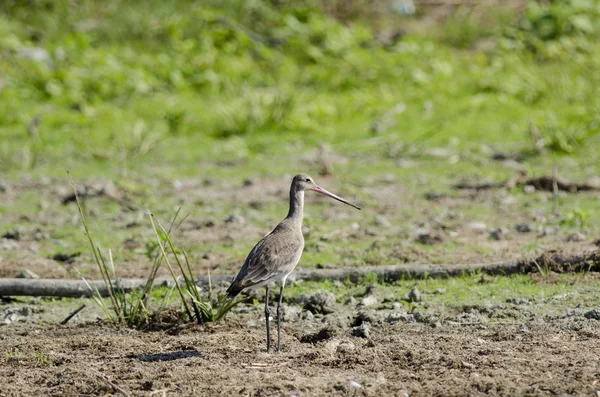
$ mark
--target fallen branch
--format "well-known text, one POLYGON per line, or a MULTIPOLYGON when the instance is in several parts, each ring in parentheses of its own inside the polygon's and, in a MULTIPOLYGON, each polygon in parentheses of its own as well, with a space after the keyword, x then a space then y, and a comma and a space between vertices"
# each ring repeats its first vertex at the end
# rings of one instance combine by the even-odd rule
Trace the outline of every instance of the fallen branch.
POLYGON ((504 182, 493 182, 475 183, 461 182, 454 185, 454 189, 471 190, 486 190, 504 188, 510 189, 519 186, 533 186, 536 190, 554 192, 556 188, 561 191, 565 191, 573 193, 583 191, 595 191, 600 190, 600 183, 594 179, 586 183, 579 183, 573 182, 565 178, 554 176, 543 176, 527 178, 519 174, 517 174, 504 182))
MULTIPOLYGON (((353 268, 329 269, 316 269, 298 270, 290 275, 290 280, 296 280, 319 281, 327 279, 332 280, 344 280, 348 279, 353 282, 358 282, 367 275, 374 274, 387 281, 430 277, 437 278, 446 278, 476 272, 494 275, 506 275, 539 272, 540 268, 550 271, 565 272, 600 271, 600 248, 594 251, 571 257, 564 257, 554 252, 548 252, 536 258, 532 258, 512 261, 503 261, 480 264, 408 264, 381 266, 369 266, 353 268)), ((14 279, 0 278, 0 296, 40 296, 71 297, 92 296, 95 292, 90 290, 82 280, 40 279, 14 279)), ((119 281, 124 291, 143 288, 147 281, 146 277, 135 279, 120 279, 119 281)), ((213 285, 229 282, 233 279, 233 275, 212 275, 211 280, 213 285)), ((173 278, 167 277, 159 277, 155 279, 154 286, 174 286, 173 278)), ((101 296, 108 296, 108 290, 102 280, 95 281, 101 296)), ((208 285, 208 276, 195 277, 195 282, 199 285, 208 285)))

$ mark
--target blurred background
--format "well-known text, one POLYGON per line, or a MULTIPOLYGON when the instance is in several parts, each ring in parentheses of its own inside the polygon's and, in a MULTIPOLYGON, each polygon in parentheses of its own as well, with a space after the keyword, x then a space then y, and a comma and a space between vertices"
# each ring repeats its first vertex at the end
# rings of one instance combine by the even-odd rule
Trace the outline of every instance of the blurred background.
POLYGON ((71 277, 73 266, 93 274, 70 193, 66 170, 70 170, 83 196, 100 241, 115 248, 123 263, 146 263, 156 250, 144 211, 150 209, 168 220, 179 206, 189 218, 179 237, 200 268, 233 273, 252 244, 285 215, 290 178, 299 171, 313 174, 317 182, 367 208, 360 215, 311 196, 305 233, 310 236, 304 261, 307 267, 376 265, 403 262, 451 263, 521 257, 568 244, 574 252, 598 238, 598 193, 600 133, 600 0, 495 1, 425 0, 305 0, 135 1, 113 0, 3 0, 0 5, 0 189, 3 237, 0 253, 4 276, 12 276, 28 265, 49 276, 71 277), (333 241, 337 249, 324 248, 333 241))

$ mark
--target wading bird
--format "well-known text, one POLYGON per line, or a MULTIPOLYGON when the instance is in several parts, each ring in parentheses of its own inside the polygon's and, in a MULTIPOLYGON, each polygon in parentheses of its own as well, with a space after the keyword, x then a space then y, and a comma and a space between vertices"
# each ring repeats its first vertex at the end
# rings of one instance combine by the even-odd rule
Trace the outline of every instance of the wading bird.
POLYGON ((267 339, 267 352, 270 353, 269 298, 269 284, 279 281, 281 282, 279 298, 277 306, 277 351, 280 351, 280 331, 281 307, 286 279, 296 266, 300 260, 304 246, 304 238, 302 232, 303 211, 304 203, 304 191, 311 190, 327 196, 360 210, 357 206, 332 193, 318 186, 308 174, 298 174, 293 179, 290 191, 289 211, 287 216, 268 234, 258 242, 250 252, 237 276, 227 290, 227 297, 231 299, 247 288, 265 286, 266 290, 265 307, 265 315, 267 339))

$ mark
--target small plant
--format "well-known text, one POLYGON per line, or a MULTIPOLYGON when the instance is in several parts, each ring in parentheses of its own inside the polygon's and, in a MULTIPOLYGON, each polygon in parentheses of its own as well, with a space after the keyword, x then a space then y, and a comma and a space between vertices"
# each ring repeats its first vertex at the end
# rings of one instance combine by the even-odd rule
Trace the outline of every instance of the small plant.
POLYGON ((166 264, 173 279, 185 313, 190 320, 196 320, 199 324, 209 322, 214 322, 223 319, 228 312, 238 304, 246 300, 245 298, 227 300, 225 295, 221 295, 216 299, 213 298, 212 285, 209 272, 209 277, 208 300, 204 301, 201 297, 195 282, 195 278, 191 269, 188 257, 185 251, 175 248, 169 235, 163 227, 155 220, 153 215, 150 214, 151 221, 162 256, 166 264), (167 248, 174 258, 177 265, 181 273, 184 283, 184 289, 179 285, 179 277, 176 276, 165 248, 167 248), (183 264, 179 256, 182 253, 185 264, 183 264))
POLYGON ((82 278, 88 287, 96 293, 92 297, 102 309, 111 321, 117 323, 123 323, 129 326, 137 326, 147 322, 149 318, 149 314, 147 308, 147 300, 150 294, 156 272, 161 262, 155 260, 148 282, 142 290, 141 294, 136 292, 126 293, 117 277, 111 249, 108 250, 108 263, 105 259, 101 251, 95 243, 89 230, 83 208, 76 188, 69 172, 67 172, 74 191, 77 206, 81 216, 85 232, 91 247, 94 259, 108 291, 110 306, 104 300, 96 284, 90 285, 86 279, 82 276, 82 278))

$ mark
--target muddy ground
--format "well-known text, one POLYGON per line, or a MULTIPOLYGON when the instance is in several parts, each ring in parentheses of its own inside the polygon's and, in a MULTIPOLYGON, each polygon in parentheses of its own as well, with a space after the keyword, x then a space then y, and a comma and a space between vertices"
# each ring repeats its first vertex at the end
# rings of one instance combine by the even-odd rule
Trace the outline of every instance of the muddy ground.
MULTIPOLYGON (((365 316, 359 303, 337 302, 327 315, 294 300, 286 301, 296 311, 284 317, 281 354, 265 354, 264 318, 260 302, 238 308, 224 322, 203 326, 166 323, 153 330, 134 330, 110 326, 93 302, 66 327, 56 324, 81 302, 75 300, 67 309, 63 302, 4 300, 1 306, 6 325, 0 325, 0 396, 35 395, 347 395, 352 396, 417 395, 599 395, 600 384, 600 310, 597 278, 586 281, 572 306, 552 311, 532 309, 536 302, 502 302, 492 310, 463 306, 449 308, 420 306, 415 312, 400 303, 400 295, 365 316)), ((310 268, 404 263, 478 263, 535 256, 552 249, 567 255, 597 250, 598 225, 581 225, 566 208, 561 216, 552 215, 552 193, 536 191, 525 193, 512 190, 468 191, 443 189, 436 191, 413 190, 388 176, 364 181, 359 191, 334 178, 318 178, 324 186, 367 207, 361 212, 345 211, 319 197, 307 197, 306 250, 300 266, 310 268)), ((182 180, 142 180, 128 186, 106 181, 78 181, 78 185, 101 189, 85 199, 90 222, 103 247, 114 247, 118 273, 123 277, 143 277, 150 267, 152 232, 142 210, 152 208, 165 220, 181 205, 189 216, 174 234, 175 241, 189 251, 196 273, 234 274, 250 247, 285 215, 288 180, 268 178, 236 181, 182 180)), ((80 222, 65 179, 48 179, 7 181, 1 194, 8 212, 2 216, 6 225, 0 247, 0 277, 18 277, 26 269, 44 278, 78 278, 76 269, 93 278, 98 275, 87 249, 80 222)), ((597 191, 573 196, 580 200, 596 200, 597 191)))
POLYGON ((233 321, 203 327, 191 326, 166 331, 146 332, 119 329, 99 324, 72 326, 16 326, 2 329, 0 344, 4 353, 0 360, 0 396, 34 395, 198 395, 285 396, 322 395, 356 396, 457 395, 570 395, 594 396, 600 393, 600 321, 582 321, 578 324, 558 322, 531 324, 460 324, 437 326, 418 323, 374 324, 368 338, 356 337, 345 331, 323 336, 326 340, 302 343, 302 333, 307 331, 293 324, 285 324, 282 333, 282 351, 276 355, 264 353, 264 330, 233 321))

